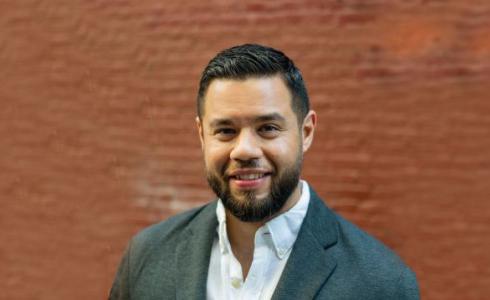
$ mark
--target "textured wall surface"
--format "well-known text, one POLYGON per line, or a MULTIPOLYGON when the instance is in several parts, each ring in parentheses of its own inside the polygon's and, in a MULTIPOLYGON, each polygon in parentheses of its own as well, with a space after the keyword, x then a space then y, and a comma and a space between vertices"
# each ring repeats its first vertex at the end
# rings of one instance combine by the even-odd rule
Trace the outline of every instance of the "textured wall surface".
POLYGON ((218 50, 244 42, 260 42, 283 50, 302 68, 319 121, 315 143, 306 157, 304 176, 331 207, 393 248, 418 273, 423 299, 489 299, 490 285, 490 2, 485 0, 465 1, 454 0, 286 1, 196 1, 128 0, 58 1, 20 0, 0 2, 0 267, 0 299, 105 299, 124 247, 130 236, 149 224, 208 201, 213 195, 205 184, 201 154, 194 122, 194 101, 201 69, 218 50))

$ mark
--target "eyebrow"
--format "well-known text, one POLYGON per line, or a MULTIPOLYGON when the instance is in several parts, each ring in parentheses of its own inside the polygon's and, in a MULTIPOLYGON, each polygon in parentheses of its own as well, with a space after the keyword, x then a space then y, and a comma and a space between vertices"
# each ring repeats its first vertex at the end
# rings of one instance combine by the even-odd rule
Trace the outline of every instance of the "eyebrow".
MULTIPOLYGON (((284 117, 281 114, 277 113, 269 113, 271 114, 262 115, 255 118, 254 121, 256 123, 260 122, 275 121, 284 122, 286 121, 284 117)), ((211 121, 210 126, 213 127, 228 126, 233 124, 233 123, 232 119, 226 118, 218 118, 220 119, 215 119, 211 121)))
POLYGON ((285 119, 281 114, 277 113, 270 113, 272 114, 268 114, 260 116, 255 119, 255 122, 275 121, 285 122, 285 119))

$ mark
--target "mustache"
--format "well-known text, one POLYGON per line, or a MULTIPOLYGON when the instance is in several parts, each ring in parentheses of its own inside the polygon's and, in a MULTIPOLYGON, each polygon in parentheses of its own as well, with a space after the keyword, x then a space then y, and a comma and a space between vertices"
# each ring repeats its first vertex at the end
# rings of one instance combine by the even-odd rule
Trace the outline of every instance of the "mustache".
POLYGON ((250 160, 246 161, 238 161, 236 166, 232 167, 235 169, 248 168, 256 168, 260 167, 259 162, 256 160, 250 160))

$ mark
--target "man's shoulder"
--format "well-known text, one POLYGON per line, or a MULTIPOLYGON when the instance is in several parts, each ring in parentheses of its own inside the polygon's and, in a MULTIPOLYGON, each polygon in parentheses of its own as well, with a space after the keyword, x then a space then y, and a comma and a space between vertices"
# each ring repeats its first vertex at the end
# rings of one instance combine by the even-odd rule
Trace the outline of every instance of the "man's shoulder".
MULTIPOLYGON (((413 272, 396 253, 382 242, 372 235, 368 233, 329 208, 324 201, 317 197, 322 203, 317 203, 314 207, 318 211, 325 211, 322 213, 315 212, 313 216, 321 215, 326 219, 331 219, 327 226, 336 228, 328 233, 336 236, 336 241, 331 249, 335 255, 337 262, 336 273, 332 276, 342 279, 337 282, 342 282, 343 287, 348 286, 353 289, 365 290, 366 286, 373 295, 386 295, 387 297, 403 299, 418 299, 418 287, 415 274, 413 272)), ((320 226, 312 230, 326 229, 326 225, 319 225, 320 226)), ((366 294, 366 299, 369 299, 366 294)))
POLYGON ((356 260, 362 264, 376 264, 380 263, 405 265, 396 253, 379 240, 343 217, 329 207, 323 200, 313 193, 314 202, 310 209, 315 210, 310 217, 321 217, 329 222, 328 223, 320 222, 315 222, 320 228, 313 228, 316 230, 330 228, 329 235, 336 235, 336 244, 341 248, 344 255, 356 260), (332 231, 331 227, 336 227, 332 231))
POLYGON ((156 246, 161 247, 166 244, 171 244, 181 237, 188 229, 200 222, 213 222, 214 214, 216 203, 215 201, 199 207, 194 208, 170 217, 167 219, 155 224, 149 226, 143 229, 134 236, 131 243, 133 248, 139 248, 150 249, 156 246))
POLYGON ((397 270, 399 268, 405 268, 406 266, 400 257, 391 249, 375 237, 357 226, 353 223, 345 219, 341 216, 337 214, 337 219, 339 226, 339 237, 341 245, 348 251, 351 256, 356 258, 356 260, 360 267, 364 267, 371 268, 376 265, 376 270, 378 270, 385 274, 390 273, 389 271, 397 270))
MULTIPOLYGON (((349 266, 345 272, 351 279, 355 286, 362 286, 369 287, 369 291, 372 291, 374 295, 385 295, 386 298, 395 299, 420 299, 418 285, 415 273, 411 269, 395 252, 376 238, 340 216, 338 216, 339 232, 339 243, 344 252, 342 260, 343 264, 349 266)), ((370 299, 367 295, 365 299, 370 299)))

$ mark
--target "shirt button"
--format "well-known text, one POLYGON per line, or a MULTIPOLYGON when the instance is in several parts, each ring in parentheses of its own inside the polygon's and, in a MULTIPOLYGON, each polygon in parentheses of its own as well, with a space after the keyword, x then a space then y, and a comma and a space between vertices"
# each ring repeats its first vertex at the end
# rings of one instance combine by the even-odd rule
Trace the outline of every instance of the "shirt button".
POLYGON ((238 278, 232 278, 231 283, 234 288, 237 289, 241 287, 241 280, 238 278))

